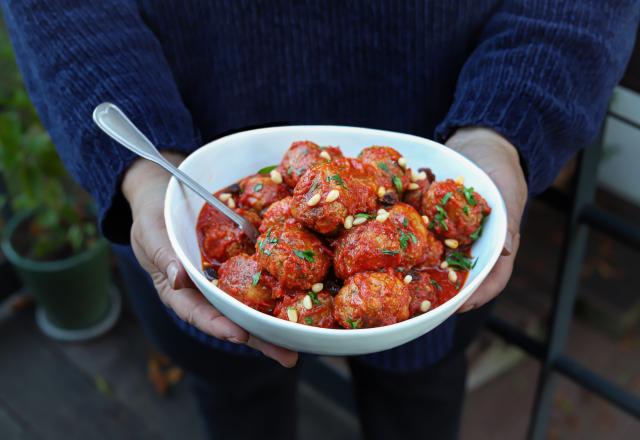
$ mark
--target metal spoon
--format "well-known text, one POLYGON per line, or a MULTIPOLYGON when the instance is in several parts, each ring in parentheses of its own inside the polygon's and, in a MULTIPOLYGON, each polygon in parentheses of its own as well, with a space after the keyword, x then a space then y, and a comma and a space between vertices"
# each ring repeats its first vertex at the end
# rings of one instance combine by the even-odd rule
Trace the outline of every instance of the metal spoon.
POLYGON ((200 196, 209 204, 218 210, 240 227, 244 233, 251 241, 255 242, 258 236, 258 231, 251 223, 228 207, 225 203, 212 196, 207 190, 183 172, 166 160, 149 140, 127 117, 115 104, 104 102, 95 108, 93 114, 93 120, 107 135, 134 153, 161 166, 173 176, 200 196))

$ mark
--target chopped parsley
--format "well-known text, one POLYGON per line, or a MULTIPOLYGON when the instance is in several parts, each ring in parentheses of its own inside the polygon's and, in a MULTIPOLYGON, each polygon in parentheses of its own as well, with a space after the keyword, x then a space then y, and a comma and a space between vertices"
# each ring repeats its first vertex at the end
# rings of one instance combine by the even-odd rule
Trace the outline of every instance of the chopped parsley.
POLYGON ((401 179, 397 176, 393 175, 391 179, 394 186, 398 193, 400 193, 403 191, 403 187, 401 179))
POLYGON ((487 217, 485 216, 484 216, 478 229, 471 234, 470 237, 473 241, 477 240, 478 238, 482 236, 482 233, 485 222, 487 217))
POLYGON ((355 214, 354 218, 359 218, 372 219, 376 217, 372 215, 367 213, 358 213, 356 214, 355 214))
POLYGON ((297 249, 293 249, 294 254, 300 258, 312 263, 315 261, 314 256, 315 256, 314 252, 310 250, 306 250, 302 251, 297 249))
POLYGON ((260 251, 265 255, 269 256, 271 255, 271 251, 267 249, 265 249, 265 245, 268 244, 276 244, 280 241, 275 237, 271 237, 271 228, 269 228, 266 235, 264 240, 260 241, 258 241, 258 246, 260 251))
POLYGON ((452 196, 454 194, 451 192, 447 192, 443 197, 441 200, 440 204, 443 208, 452 196))
POLYGON ((396 250, 382 249, 382 251, 381 252, 386 255, 396 255, 400 253, 400 251, 396 250))
POLYGON ((263 186, 263 184, 261 183, 256 184, 253 188, 253 191, 256 192, 260 192, 262 190, 263 186))
POLYGON ((252 275, 252 286, 256 287, 259 282, 261 277, 261 271, 258 272, 252 275))
POLYGON ((319 184, 317 184, 319 183, 314 181, 314 182, 311 187, 309 191, 309 193, 313 193, 317 188, 319 184))
POLYGON ((321 303, 318 298, 318 294, 312 291, 309 291, 308 294, 311 299, 312 303, 316 305, 320 305, 321 303))
POLYGON ((272 170, 276 169, 278 165, 272 165, 260 169, 259 171, 258 169, 258 174, 269 174, 272 170))
POLYGON ((407 233, 401 230, 400 233, 400 239, 399 237, 400 245, 401 249, 406 249, 410 238, 414 244, 417 244, 417 240, 416 236, 412 233, 411 232, 407 233))
MULTIPOLYGON (((436 205, 436 213, 434 217, 435 222, 440 224, 441 228, 445 230, 446 231, 448 231, 448 227, 446 221, 445 223, 445 219, 449 217, 446 211, 440 205, 436 205)), ((432 228, 430 224, 430 229, 434 229, 432 228)))
POLYGON ((405 217, 402 222, 402 223, 404 227, 408 227, 408 219, 405 217))
POLYGON ((469 207, 470 206, 466 205, 463 207, 463 211, 465 215, 469 216, 469 207))
POLYGON ((453 252, 446 257, 446 261, 450 267, 465 271, 469 271, 475 267, 477 261, 477 257, 474 261, 473 259, 457 251, 453 252))
POLYGON ((476 206, 477 205, 477 201, 474 195, 474 189, 471 187, 464 187, 457 190, 462 193, 464 196, 468 204, 472 206, 476 206))
POLYGON ((442 290, 442 286, 434 279, 431 279, 430 282, 430 284, 434 286, 437 290, 442 290))
POLYGON ((340 175, 337 174, 332 176, 327 176, 326 180, 330 183, 332 181, 336 182, 336 184, 341 186, 346 189, 347 189, 347 186, 346 185, 340 176, 340 175))
POLYGON ((287 175, 291 175, 292 174, 294 170, 293 166, 290 165, 287 169, 287 175))
POLYGON ((389 173, 389 169, 387 165, 383 162, 378 162, 377 165, 378 167, 384 171, 384 172, 389 173))
POLYGON ((354 329, 358 328, 359 323, 360 325, 361 320, 359 319, 356 320, 348 319, 346 320, 350 327, 350 328, 354 329))
POLYGON ((312 325, 313 323, 313 319, 310 317, 305 317, 304 319, 306 324, 308 325, 312 325))

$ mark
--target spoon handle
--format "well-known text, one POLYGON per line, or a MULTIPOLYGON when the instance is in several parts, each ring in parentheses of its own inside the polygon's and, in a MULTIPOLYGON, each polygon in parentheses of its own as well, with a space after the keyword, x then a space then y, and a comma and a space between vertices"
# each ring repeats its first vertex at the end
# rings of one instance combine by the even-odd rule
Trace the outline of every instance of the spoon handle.
POLYGON ((226 204, 214 197, 203 187, 164 158, 149 140, 127 117, 117 106, 111 103, 105 102, 97 106, 93 113, 94 122, 108 135, 126 148, 140 156, 157 164, 162 167, 180 181, 195 192, 208 203, 220 211, 240 227, 248 238, 255 243, 258 233, 253 225, 226 205, 226 204))

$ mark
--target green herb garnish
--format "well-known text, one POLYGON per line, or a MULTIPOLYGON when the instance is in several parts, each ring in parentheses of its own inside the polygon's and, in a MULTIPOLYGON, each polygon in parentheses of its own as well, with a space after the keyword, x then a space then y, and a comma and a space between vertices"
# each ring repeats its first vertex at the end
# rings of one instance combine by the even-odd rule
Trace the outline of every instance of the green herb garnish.
POLYGON ((430 284, 434 286, 437 290, 442 290, 442 286, 434 279, 431 279, 430 282, 430 284))
POLYGON ((395 187, 398 193, 402 193, 403 189, 403 187, 402 182, 400 178, 394 175, 391 179, 393 184, 395 187))
POLYGON ((313 319, 310 317, 305 317, 304 319, 306 324, 308 325, 312 325, 313 323, 313 319))
POLYGON ((386 255, 396 255, 400 253, 400 251, 396 250, 383 249, 381 252, 386 255))
POLYGON ((453 193, 451 192, 447 192, 443 197, 441 200, 440 205, 444 207, 448 201, 452 196, 453 193))
POLYGON ((276 169, 278 165, 272 165, 260 169, 259 171, 258 169, 258 174, 269 174, 272 170, 276 169))
POLYGON ((313 304, 318 305, 322 304, 321 303, 318 298, 318 294, 312 291, 309 291, 308 294, 309 295, 311 299, 313 304))
POLYGON ((290 165, 287 169, 287 175, 291 175, 293 172, 294 171, 293 166, 290 165))
POLYGON ((469 216, 469 207, 470 206, 466 205, 463 207, 463 211, 465 215, 469 216))
POLYGON ((359 218, 372 219, 376 217, 372 215, 367 213, 357 213, 359 214, 355 214, 354 218, 359 218))
POLYGON ((261 275, 261 271, 258 272, 252 275, 252 286, 257 286, 258 282, 259 283, 261 275))
POLYGON ((263 186, 263 184, 261 183, 256 184, 253 188, 253 191, 256 192, 260 192, 262 190, 263 186))
POLYGON ((448 232, 448 227, 445 221, 446 218, 448 218, 448 215, 446 211, 440 205, 436 205, 436 213, 434 217, 435 221, 440 224, 441 228, 448 232))
POLYGON ((409 239, 415 244, 417 244, 417 239, 416 237, 412 232, 406 233, 404 231, 400 230, 400 236, 399 240, 401 249, 406 249, 409 241, 409 239))
POLYGON ((462 193, 464 196, 468 204, 472 206, 476 206, 477 205, 477 201, 475 198, 474 193, 474 189, 471 187, 464 187, 457 190, 462 193))
POLYGON ((483 228, 487 217, 485 216, 484 216, 478 229, 471 234, 470 237, 473 241, 475 241, 480 237, 482 236, 483 228))
POLYGON ((383 162, 378 162, 377 165, 378 167, 384 171, 384 172, 389 173, 389 169, 387 165, 383 162))
POLYGON ((474 261, 473 259, 457 251, 453 252, 447 256, 446 261, 450 267, 456 268, 465 271, 469 271, 475 267, 477 261, 477 257, 474 261))
POLYGON ((301 250, 293 249, 294 254, 300 258, 312 263, 315 261, 314 256, 314 252, 310 250, 306 250, 302 251, 301 250))
POLYGON ((336 184, 341 186, 346 189, 347 189, 347 187, 344 182, 340 176, 340 175, 337 174, 332 176, 327 176, 326 180, 329 182, 333 181, 337 183, 336 184))
POLYGON ((309 193, 313 193, 317 188, 319 184, 317 184, 319 183, 314 181, 314 182, 311 187, 309 191, 309 193))
POLYGON ((271 228, 269 228, 266 235, 264 240, 260 241, 258 241, 258 246, 260 251, 265 255, 269 256, 271 255, 271 251, 267 249, 265 249, 265 245, 268 244, 276 244, 280 241, 275 237, 271 237, 271 228))
POLYGON ((348 319, 346 320, 349 325, 351 329, 356 329, 360 323, 362 321, 359 319, 356 320, 348 319))
POLYGON ((405 217, 402 222, 402 223, 404 227, 408 227, 408 219, 405 217))

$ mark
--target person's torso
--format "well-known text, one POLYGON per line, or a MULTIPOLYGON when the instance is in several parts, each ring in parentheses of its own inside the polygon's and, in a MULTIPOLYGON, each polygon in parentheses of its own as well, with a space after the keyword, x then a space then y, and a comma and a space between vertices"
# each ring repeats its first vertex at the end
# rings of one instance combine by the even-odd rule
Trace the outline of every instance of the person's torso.
POLYGON ((458 73, 474 47, 479 33, 498 0, 454 0, 422 1, 368 0, 336 1, 310 0, 236 0, 214 1, 145 0, 140 2, 144 18, 159 40, 183 98, 205 143, 223 133, 248 127, 278 123, 355 125, 400 131, 431 137, 435 126, 445 115, 453 99, 458 73))

